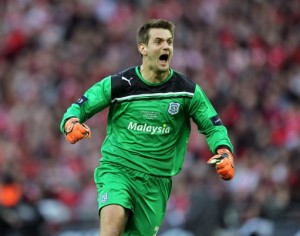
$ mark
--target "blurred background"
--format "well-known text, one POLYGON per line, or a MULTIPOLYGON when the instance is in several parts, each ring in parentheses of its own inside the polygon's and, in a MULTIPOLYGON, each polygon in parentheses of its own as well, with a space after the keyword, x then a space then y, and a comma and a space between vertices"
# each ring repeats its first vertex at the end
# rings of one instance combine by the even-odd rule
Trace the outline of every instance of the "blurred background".
POLYGON ((129 66, 139 65, 141 61, 135 42, 137 28, 149 18, 163 18, 173 21, 176 26, 175 51, 172 68, 187 75, 202 87, 221 117, 235 146, 236 178, 230 182, 221 181, 206 161, 211 156, 204 138, 198 134, 194 124, 183 170, 173 181, 174 185, 165 220, 158 235, 171 236, 300 236, 300 0, 165 0, 161 1, 113 0, 1 0, 0 6, 0 236, 69 236, 98 235, 97 197, 93 180, 93 172, 99 161, 99 148, 105 135, 106 110, 86 122, 93 130, 92 139, 69 145, 59 130, 60 120, 67 107, 81 96, 86 89, 98 81, 129 66))

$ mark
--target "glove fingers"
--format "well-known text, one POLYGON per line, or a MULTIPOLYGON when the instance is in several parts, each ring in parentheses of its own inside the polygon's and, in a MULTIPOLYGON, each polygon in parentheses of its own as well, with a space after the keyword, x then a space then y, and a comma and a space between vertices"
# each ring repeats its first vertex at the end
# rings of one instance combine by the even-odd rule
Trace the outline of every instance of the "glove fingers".
POLYGON ((71 144, 73 144, 77 142, 78 140, 73 136, 75 135, 72 135, 71 133, 66 136, 66 140, 71 144))
POLYGON ((80 138, 82 137, 83 139, 88 132, 81 124, 77 123, 74 127, 73 133, 79 138, 80 138))
POLYGON ((229 158, 225 158, 223 159, 222 160, 222 161, 218 163, 217 164, 216 166, 217 170, 220 169, 230 166, 231 166, 231 162, 230 162, 229 158))
POLYGON ((84 124, 81 124, 77 123, 74 128, 74 129, 80 133, 80 137, 81 135, 83 139, 85 136, 86 138, 90 138, 91 135, 90 128, 84 124))
POLYGON ((84 138, 84 136, 79 130, 73 129, 72 133, 67 134, 66 137, 67 141, 72 144, 73 144, 80 140, 84 138))
POLYGON ((84 131, 84 134, 81 130, 77 129, 73 129, 75 130, 72 132, 75 137, 77 140, 77 141, 83 139, 85 136, 86 131, 84 131))
POLYGON ((221 176, 220 174, 220 176, 221 178, 227 181, 231 180, 233 177, 232 175, 221 176))
POLYGON ((228 175, 222 175, 221 178, 225 180, 231 180, 232 179, 234 175, 230 173, 226 174, 228 175))
POLYGON ((234 170, 230 161, 228 158, 225 158, 220 164, 216 164, 216 168, 217 172, 222 179, 227 180, 231 180, 233 178, 234 174, 234 170))
POLYGON ((222 175, 225 175, 229 173, 230 169, 225 167, 223 168, 219 168, 215 167, 217 168, 217 172, 222 175))
POLYGON ((91 137, 91 131, 89 127, 87 125, 79 123, 79 119, 73 117, 68 120, 65 125, 66 138, 69 143, 73 144, 80 140, 84 138, 84 137, 89 138, 91 137))
POLYGON ((234 161, 232 153, 228 150, 223 148, 222 149, 218 149, 217 154, 215 155, 206 162, 209 164, 214 164, 217 172, 220 177, 225 180, 230 180, 233 178, 234 174, 234 161))
POLYGON ((229 180, 233 178, 234 172, 232 168, 225 168, 217 170, 218 173, 220 177, 224 179, 225 180, 229 180))

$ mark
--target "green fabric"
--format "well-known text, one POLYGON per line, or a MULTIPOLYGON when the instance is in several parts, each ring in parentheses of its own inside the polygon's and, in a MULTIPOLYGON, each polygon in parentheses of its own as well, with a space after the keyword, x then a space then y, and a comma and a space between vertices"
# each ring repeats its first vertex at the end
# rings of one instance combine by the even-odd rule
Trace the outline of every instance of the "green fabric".
POLYGON ((129 168, 114 164, 102 164, 101 166, 96 168, 94 174, 94 179, 96 184, 98 195, 98 203, 99 209, 105 206, 113 204, 120 205, 131 210, 133 214, 129 219, 126 225, 125 231, 123 235, 128 236, 144 236, 155 235, 163 221, 167 205, 167 201, 170 195, 172 184, 171 178, 159 177, 152 176, 148 174, 139 172, 129 168))
MULTIPOLYGON (((113 81, 112 76, 108 77, 97 83, 85 92, 84 96, 87 98, 87 101, 79 105, 74 103, 65 113, 61 122, 61 132, 67 119, 74 116, 79 118, 80 122, 84 122, 98 112, 109 106, 109 111, 107 119, 107 132, 106 137, 101 148, 102 157, 100 163, 117 163, 145 173, 160 176, 174 176, 180 172, 186 152, 191 129, 190 125, 191 119, 197 124, 200 133, 206 136, 208 145, 212 153, 215 153, 217 147, 223 145, 228 146, 233 152, 233 148, 228 136, 226 128, 222 125, 214 125, 210 118, 218 115, 201 89, 198 85, 194 85, 194 91, 188 91, 184 89, 165 92, 152 92, 152 88, 157 91, 167 83, 171 85, 173 80, 175 80, 175 72, 170 69, 170 75, 163 83, 155 84, 146 83, 137 68, 132 72, 136 75, 129 77, 138 82, 140 89, 148 89, 146 93, 141 92, 136 94, 133 87, 131 94, 124 96, 117 96, 127 87, 131 88, 131 83, 124 81, 124 84, 113 93, 117 94, 112 97, 112 83, 117 81, 113 81)), ((127 79, 122 76, 114 78, 115 80, 127 79)), ((180 74, 176 73, 176 79, 180 78, 180 74)))

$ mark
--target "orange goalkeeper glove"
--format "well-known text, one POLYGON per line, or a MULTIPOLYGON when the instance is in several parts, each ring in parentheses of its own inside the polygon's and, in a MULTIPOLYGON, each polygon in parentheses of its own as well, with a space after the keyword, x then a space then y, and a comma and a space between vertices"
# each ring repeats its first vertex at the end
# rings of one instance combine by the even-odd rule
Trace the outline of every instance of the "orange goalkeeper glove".
POLYGON ((65 130, 66 139, 69 143, 74 144, 78 141, 86 137, 86 138, 90 138, 91 136, 91 131, 89 127, 87 125, 79 123, 79 119, 74 117, 68 119, 64 126, 65 130))
POLYGON ((209 164, 214 164, 217 171, 217 172, 222 179, 227 180, 231 180, 234 176, 234 160, 233 155, 228 149, 224 148, 221 148, 217 150, 217 153, 219 153, 215 155, 206 162, 209 164))

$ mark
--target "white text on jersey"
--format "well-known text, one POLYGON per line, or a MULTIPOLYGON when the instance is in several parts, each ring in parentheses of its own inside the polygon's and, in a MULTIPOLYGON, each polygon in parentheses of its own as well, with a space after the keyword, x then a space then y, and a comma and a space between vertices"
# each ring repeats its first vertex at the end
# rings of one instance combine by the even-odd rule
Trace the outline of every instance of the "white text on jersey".
POLYGON ((133 130, 142 132, 146 132, 152 134, 166 134, 170 133, 170 127, 165 126, 167 125, 159 126, 152 126, 145 123, 143 124, 139 124, 134 122, 130 122, 128 126, 129 131, 130 130, 133 130))

